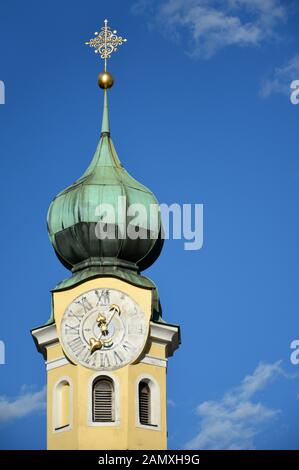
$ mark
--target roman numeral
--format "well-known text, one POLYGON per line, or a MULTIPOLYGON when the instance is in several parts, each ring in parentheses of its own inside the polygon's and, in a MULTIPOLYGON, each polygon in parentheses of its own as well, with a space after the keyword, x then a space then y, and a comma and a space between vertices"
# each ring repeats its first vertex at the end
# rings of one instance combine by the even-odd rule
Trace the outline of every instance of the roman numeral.
MULTIPOLYGON (((98 356, 98 352, 97 350, 94 354, 90 355, 90 351, 88 348, 88 355, 89 357, 85 359, 85 362, 92 367, 96 367, 97 365, 98 356)), ((87 352, 86 355, 87 357, 87 352)))
POLYGON ((114 351, 113 353, 115 365, 118 365, 123 363, 124 361, 124 360, 121 356, 117 351, 114 351))
POLYGON ((134 306, 134 310, 129 312, 129 315, 132 317, 136 316, 137 314, 138 316, 138 312, 136 306, 134 306))
POLYGON ((86 347, 82 342, 80 337, 78 337, 69 342, 69 346, 77 357, 79 357, 81 353, 85 350, 86 347))
POLYGON ((85 347, 85 352, 81 355, 80 359, 84 362, 88 364, 90 363, 92 357, 90 353, 90 350, 89 349, 85 347))
POLYGON ((101 299, 101 295, 99 291, 100 290, 95 290, 95 294, 97 298, 97 306, 99 304, 101 299))
POLYGON ((82 297, 82 299, 75 302, 83 308, 85 315, 88 311, 92 310, 93 307, 88 300, 87 297, 82 297))
POLYGON ((100 303, 106 305, 108 305, 110 302, 110 293, 108 289, 104 289, 100 291, 98 290, 96 290, 95 293, 97 297, 98 301, 97 300, 97 305, 100 303))
POLYGON ((84 313, 80 312, 76 313, 76 314, 71 310, 67 313, 67 317, 69 318, 73 317, 77 319, 80 323, 80 319, 79 321, 78 318, 83 317, 84 313))
POLYGON ((106 368, 104 367, 110 367, 110 359, 108 353, 100 353, 100 367, 106 368))
POLYGON ((123 343, 122 346, 122 347, 125 352, 134 351, 135 349, 135 347, 127 341, 123 343))
POLYGON ((78 326, 73 326, 66 324, 65 327, 65 334, 74 335, 78 335, 79 333, 79 327, 80 323, 78 326))

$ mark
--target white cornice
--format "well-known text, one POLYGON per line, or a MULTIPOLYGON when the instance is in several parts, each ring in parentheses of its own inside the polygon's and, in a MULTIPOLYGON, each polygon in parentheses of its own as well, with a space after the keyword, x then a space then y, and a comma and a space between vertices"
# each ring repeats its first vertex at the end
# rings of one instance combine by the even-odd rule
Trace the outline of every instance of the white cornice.
POLYGON ((41 352, 46 358, 46 348, 59 342, 57 332, 56 325, 54 322, 53 324, 45 326, 35 329, 31 332, 36 344, 36 346, 39 352, 41 352))
POLYGON ((166 324, 162 323, 150 322, 150 339, 155 342, 165 345, 166 349, 166 357, 172 356, 175 351, 179 346, 180 342, 180 331, 178 326, 166 324))

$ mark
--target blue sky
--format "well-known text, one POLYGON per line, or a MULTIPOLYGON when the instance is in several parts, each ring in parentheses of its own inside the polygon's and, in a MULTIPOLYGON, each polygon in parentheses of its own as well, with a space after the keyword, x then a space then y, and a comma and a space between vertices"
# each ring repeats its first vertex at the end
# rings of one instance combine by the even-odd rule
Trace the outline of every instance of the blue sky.
POLYGON ((145 272, 159 287, 165 320, 182 325, 182 347, 169 362, 168 384, 169 448, 217 448, 298 449, 299 367, 290 363, 290 342, 299 338, 299 248, 299 178, 298 129, 299 107, 290 103, 290 82, 299 78, 299 6, 296 1, 262 0, 187 0, 131 1, 48 2, 10 0, 1 3, 0 26, 0 79, 5 83, 6 103, 0 107, 1 167, 1 246, 2 286, 0 338, 6 344, 6 365, 0 365, 0 449, 45 449, 45 366, 33 343, 29 330, 47 320, 50 307, 50 289, 69 275, 55 257, 46 232, 46 214, 51 198, 83 173, 91 159, 99 138, 102 98, 95 82, 102 65, 84 44, 101 25, 105 17, 128 41, 108 65, 115 78, 115 85, 109 96, 112 137, 122 163, 131 174, 154 192, 161 203, 204 203, 204 247, 198 251, 185 251, 183 241, 169 240, 156 264, 145 272))

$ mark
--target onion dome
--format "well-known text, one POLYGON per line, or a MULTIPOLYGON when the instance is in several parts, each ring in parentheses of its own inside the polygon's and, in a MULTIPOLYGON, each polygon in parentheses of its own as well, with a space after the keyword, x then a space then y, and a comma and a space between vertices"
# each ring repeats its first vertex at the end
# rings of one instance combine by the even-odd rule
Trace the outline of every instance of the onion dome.
POLYGON ((107 98, 107 89, 113 85, 113 78, 99 76, 99 84, 104 90, 104 103, 101 135, 99 143, 91 163, 83 175, 70 186, 56 196, 49 207, 48 216, 48 230, 51 242, 58 257, 63 265, 74 272, 96 266, 113 266, 139 272, 149 267, 158 257, 161 251, 163 243, 161 232, 161 220, 156 198, 152 192, 128 174, 119 160, 110 135, 110 131, 107 98))

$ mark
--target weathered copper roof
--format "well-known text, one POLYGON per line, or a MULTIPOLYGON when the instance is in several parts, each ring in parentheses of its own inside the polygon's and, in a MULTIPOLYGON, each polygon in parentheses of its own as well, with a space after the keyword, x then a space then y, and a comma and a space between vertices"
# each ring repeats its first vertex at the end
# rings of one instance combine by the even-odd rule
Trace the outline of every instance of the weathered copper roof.
POLYGON ((59 258, 65 266, 75 271, 90 266, 119 266, 123 268, 127 267, 138 272, 150 266, 158 257, 162 248, 160 212, 153 221, 153 213, 150 205, 156 205, 157 201, 152 192, 128 174, 120 162, 113 144, 110 134, 107 99, 107 93, 105 89, 101 138, 92 161, 83 175, 70 186, 56 196, 50 206, 48 213, 48 228, 50 239, 59 258), (127 214, 127 208, 136 202, 144 207, 146 216, 140 218, 138 222, 138 229, 145 236, 133 240, 123 235, 124 229, 130 225, 134 227, 134 221, 127 214), (96 226, 100 223, 117 228, 117 237, 113 240, 109 239, 101 240, 96 237, 96 226), (116 218, 107 212, 103 218, 97 208, 109 203, 115 210, 116 218), (120 208, 119 204, 119 196, 124 196, 125 205, 120 208))

